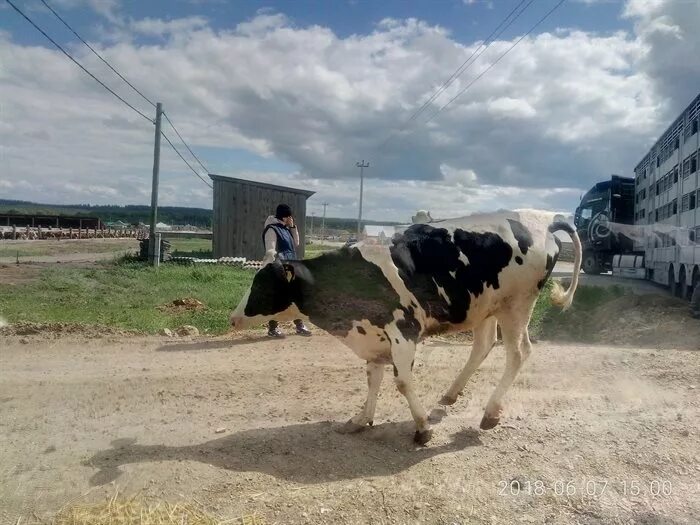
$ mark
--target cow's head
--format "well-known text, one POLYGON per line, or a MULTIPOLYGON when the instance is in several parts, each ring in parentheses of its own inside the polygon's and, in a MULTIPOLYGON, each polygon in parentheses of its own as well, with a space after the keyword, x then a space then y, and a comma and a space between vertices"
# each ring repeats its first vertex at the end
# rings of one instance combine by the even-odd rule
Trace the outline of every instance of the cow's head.
POLYGON ((250 288, 231 315, 230 322, 235 329, 244 329, 274 319, 284 322, 301 317, 299 309, 302 290, 301 281, 310 282, 311 278, 307 269, 299 262, 284 262, 276 259, 266 265, 256 273, 250 288))

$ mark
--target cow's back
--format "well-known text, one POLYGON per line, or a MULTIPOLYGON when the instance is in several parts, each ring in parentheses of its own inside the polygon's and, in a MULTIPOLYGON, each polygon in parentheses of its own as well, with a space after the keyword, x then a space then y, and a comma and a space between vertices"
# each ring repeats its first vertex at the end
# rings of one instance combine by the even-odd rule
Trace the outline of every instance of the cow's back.
POLYGON ((499 213, 414 225, 395 236, 390 251, 391 259, 407 289, 413 294, 425 313, 425 325, 450 325, 466 328, 493 314, 515 295, 535 296, 555 261, 558 250, 553 237, 547 230, 549 217, 535 213, 499 213))

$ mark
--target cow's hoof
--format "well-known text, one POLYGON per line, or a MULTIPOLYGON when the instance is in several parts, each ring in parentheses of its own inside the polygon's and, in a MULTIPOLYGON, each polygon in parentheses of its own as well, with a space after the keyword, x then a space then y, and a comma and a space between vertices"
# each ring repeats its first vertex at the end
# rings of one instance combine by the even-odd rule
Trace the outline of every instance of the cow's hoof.
MULTIPOLYGON (((368 425, 363 425, 356 423, 351 419, 347 421, 347 422, 337 429, 337 432, 344 434, 358 433, 366 429, 368 425)), ((371 426, 374 422, 370 422, 369 425, 371 426)))
POLYGON ((439 405, 448 406, 450 406, 456 403, 457 399, 457 397, 452 398, 447 395, 444 395, 438 402, 439 405))
POLYGON ((492 429, 497 426, 500 420, 500 417, 493 417, 484 415, 481 421, 480 426, 481 430, 488 430, 492 429))
POLYGON ((414 437, 414 442, 420 445, 425 445, 431 440, 433 432, 431 428, 424 431, 416 430, 414 437))

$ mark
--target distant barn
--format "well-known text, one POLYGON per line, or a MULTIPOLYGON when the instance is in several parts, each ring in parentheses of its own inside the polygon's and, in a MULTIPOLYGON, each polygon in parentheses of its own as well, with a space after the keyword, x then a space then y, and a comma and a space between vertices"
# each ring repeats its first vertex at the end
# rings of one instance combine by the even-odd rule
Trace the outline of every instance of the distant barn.
POLYGON ((101 229, 103 225, 98 217, 78 217, 58 215, 42 214, 0 213, 0 226, 23 228, 27 227, 34 228, 60 228, 67 229, 71 228, 80 229, 101 229))
POLYGON ((394 225, 365 225, 363 231, 362 240, 368 243, 387 244, 390 242, 396 231, 394 225))
POLYGON ((306 200, 316 192, 223 176, 210 174, 213 184, 213 257, 245 257, 250 260, 261 260, 264 255, 262 236, 264 223, 269 215, 273 215, 278 204, 283 203, 288 204, 292 209, 300 237, 300 245, 297 251, 298 258, 304 257, 306 204, 306 200))

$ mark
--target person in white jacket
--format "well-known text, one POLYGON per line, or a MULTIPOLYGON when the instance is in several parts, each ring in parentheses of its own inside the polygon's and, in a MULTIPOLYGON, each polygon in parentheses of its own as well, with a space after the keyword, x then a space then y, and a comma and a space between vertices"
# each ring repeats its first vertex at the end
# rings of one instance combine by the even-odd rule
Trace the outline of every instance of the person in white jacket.
MULTIPOLYGON (((263 240, 266 252, 264 263, 270 262, 276 256, 283 260, 293 260, 297 258, 296 249, 299 245, 299 234, 295 224, 290 206, 283 204, 277 206, 275 215, 269 216, 265 222, 263 233, 263 240)), ((270 320, 268 324, 268 336, 278 338, 285 338, 276 320, 270 320)), ((301 319, 297 319, 293 321, 298 335, 311 336, 311 332, 306 327, 301 319)))

